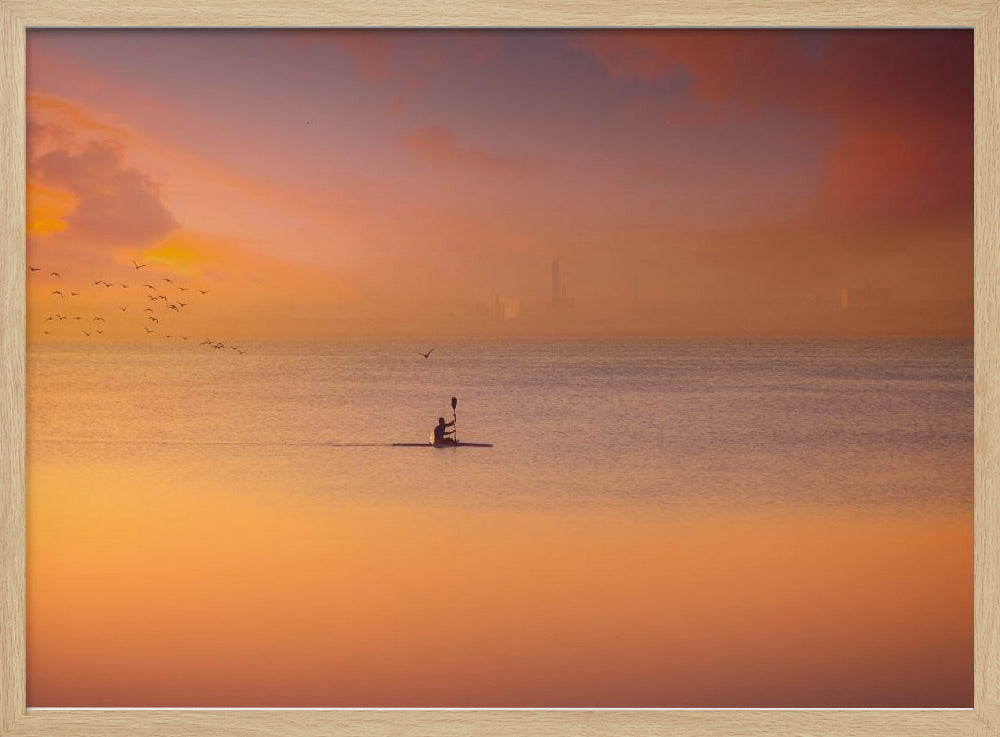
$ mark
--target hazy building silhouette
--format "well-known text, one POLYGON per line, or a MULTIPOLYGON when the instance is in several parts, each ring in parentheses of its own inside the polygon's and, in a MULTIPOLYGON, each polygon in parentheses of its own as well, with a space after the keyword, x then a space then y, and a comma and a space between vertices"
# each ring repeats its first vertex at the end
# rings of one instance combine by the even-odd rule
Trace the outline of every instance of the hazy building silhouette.
POLYGON ((572 312, 573 302, 568 296, 567 288, 563 282, 560 259, 557 257, 553 259, 551 270, 551 297, 547 312, 554 317, 565 316, 572 312))

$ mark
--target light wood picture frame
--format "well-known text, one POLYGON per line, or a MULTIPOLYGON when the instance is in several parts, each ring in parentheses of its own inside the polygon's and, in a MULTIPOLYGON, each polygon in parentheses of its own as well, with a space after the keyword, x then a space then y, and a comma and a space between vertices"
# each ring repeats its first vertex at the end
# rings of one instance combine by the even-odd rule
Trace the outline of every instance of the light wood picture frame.
POLYGON ((475 2, 471 0, 435 0, 426 3, 304 0, 198 1, 0 0, 0 355, 0 735, 332 735, 498 735, 661 734, 684 735, 1000 735, 1000 340, 1000 0, 944 0, 932 3, 909 0, 790 0, 786 2, 678 0, 542 0, 532 3, 475 2), (974 709, 965 710, 65 710, 26 709, 25 325, 26 31, 31 28, 72 27, 270 27, 962 27, 974 30, 975 64, 975 672, 974 709))

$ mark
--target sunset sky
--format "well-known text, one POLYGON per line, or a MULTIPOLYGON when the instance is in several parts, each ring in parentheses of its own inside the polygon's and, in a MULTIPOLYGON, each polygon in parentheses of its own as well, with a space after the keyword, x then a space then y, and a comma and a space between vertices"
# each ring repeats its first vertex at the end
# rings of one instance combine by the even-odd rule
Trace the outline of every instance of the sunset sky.
MULTIPOLYGON (((895 302, 951 303, 972 298, 973 214, 972 31, 274 31, 32 30, 28 36, 28 261, 30 337, 41 338, 44 317, 58 311, 93 316, 120 307, 143 310, 142 282, 166 277, 207 293, 183 318, 189 331, 245 338, 310 337, 447 330, 489 334, 496 303, 508 317, 525 316, 549 299, 551 261, 559 256, 577 326, 598 315, 610 333, 637 320, 683 328, 686 314, 748 315, 777 330, 806 304, 834 304, 842 288, 890 288, 895 302), (93 286, 95 279, 131 284, 128 291, 93 286), (78 291, 78 297, 51 296, 59 287, 78 291), (130 264, 148 263, 140 276, 130 264)), ((140 337, 139 323, 110 323, 107 337, 140 337)), ((49 339, 79 339, 75 332, 53 332, 49 339)))

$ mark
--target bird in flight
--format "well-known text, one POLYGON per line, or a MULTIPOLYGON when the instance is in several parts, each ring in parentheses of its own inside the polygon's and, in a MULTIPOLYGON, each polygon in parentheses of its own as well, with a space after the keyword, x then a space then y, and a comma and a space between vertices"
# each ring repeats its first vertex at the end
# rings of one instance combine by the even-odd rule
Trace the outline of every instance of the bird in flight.
POLYGON ((54 272, 54 271, 50 273, 50 276, 57 278, 61 278, 61 276, 58 272, 54 272))
POLYGON ((104 321, 106 320, 102 317, 98 316, 93 318, 93 321, 104 321))
POLYGON ((128 284, 121 283, 123 284, 120 284, 121 287, 126 289, 130 287, 129 286, 128 284))
POLYGON ((137 262, 133 260, 132 263, 135 269, 138 270, 147 266, 147 264, 138 264, 137 262))
POLYGON ((154 333, 155 331, 145 326, 144 327, 144 328, 147 334, 154 333))
POLYGON ((50 293, 53 295, 57 295, 61 297, 63 297, 64 296, 62 292, 57 290, 55 290, 50 293))
POLYGON ((104 280, 93 280, 93 283, 94 285, 98 285, 106 283, 104 280))
POLYGON ((179 307, 184 307, 188 305, 190 303, 186 303, 180 302, 178 303, 177 303, 179 307))
POLYGON ((171 283, 173 283, 171 279, 169 278, 163 278, 162 280, 165 282, 173 284, 171 283))
POLYGON ((127 306, 120 306, 119 309, 123 312, 125 312, 127 310, 127 306))
POLYGON ((79 296, 79 293, 73 292, 71 292, 70 295, 72 297, 79 296))
POLYGON ((188 289, 190 288, 178 287, 181 292, 190 290, 188 289))
POLYGON ((149 289, 155 290, 155 286, 150 284, 144 284, 143 286, 149 289))
POLYGON ((91 335, 91 333, 87 331, 83 331, 84 334, 88 337, 92 336, 91 335))
POLYGON ((103 330, 96 330, 96 333, 100 335, 101 334, 103 334, 103 330))
POLYGON ((427 360, 431 354, 436 350, 436 345, 435 347, 431 349, 425 353, 425 352, 418 351, 418 354, 423 356, 427 360))
POLYGON ((151 315, 147 319, 150 321, 158 323, 159 321, 156 317, 151 315))
POLYGON ((206 290, 199 290, 202 295, 207 295, 208 293, 208 291, 206 290))
POLYGON ((175 304, 170 304, 169 303, 168 308, 171 309, 175 311, 179 311, 179 309, 177 305, 175 304))
POLYGON ((33 267, 29 265, 29 267, 28 267, 30 272, 35 272, 41 270, 40 267, 33 267))
POLYGON ((114 284, 109 282, 105 282, 106 289, 114 286, 114 284))

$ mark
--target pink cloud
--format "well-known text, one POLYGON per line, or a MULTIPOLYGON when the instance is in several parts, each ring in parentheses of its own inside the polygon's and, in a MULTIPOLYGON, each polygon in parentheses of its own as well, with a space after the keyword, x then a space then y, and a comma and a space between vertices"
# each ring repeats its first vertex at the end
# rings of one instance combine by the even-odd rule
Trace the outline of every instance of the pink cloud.
POLYGON ((612 79, 650 84, 648 115, 658 115, 670 125, 692 125, 744 120, 779 111, 830 124, 832 133, 825 152, 825 181, 818 190, 815 208, 820 215, 846 218, 904 216, 932 209, 972 211, 972 47, 970 34, 911 31, 839 31, 807 35, 778 31, 680 31, 585 32, 577 40, 578 47, 588 51, 612 79), (685 98, 662 103, 656 86, 686 79, 685 98))
POLYGON ((158 185, 147 175, 123 165, 121 144, 108 141, 92 141, 76 154, 58 147, 29 161, 28 177, 42 185, 71 193, 79 204, 64 218, 68 228, 55 237, 98 245, 141 247, 154 243, 174 230, 179 225, 160 199, 158 185))
POLYGON ((482 146, 463 142, 447 127, 435 125, 424 125, 404 135, 401 140, 402 147, 412 155, 429 162, 464 166, 483 170, 516 172, 528 168, 528 162, 522 158, 514 155, 493 152, 482 146))

